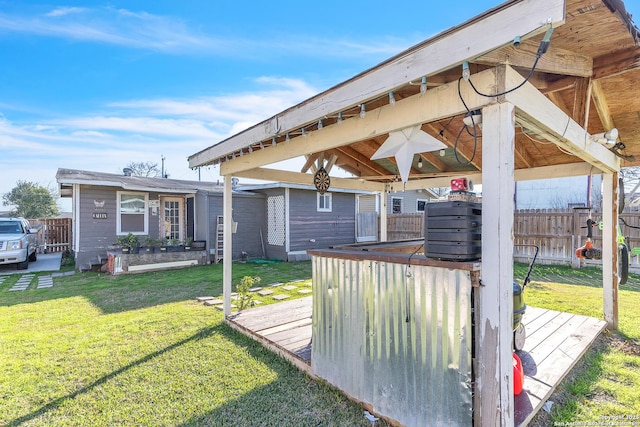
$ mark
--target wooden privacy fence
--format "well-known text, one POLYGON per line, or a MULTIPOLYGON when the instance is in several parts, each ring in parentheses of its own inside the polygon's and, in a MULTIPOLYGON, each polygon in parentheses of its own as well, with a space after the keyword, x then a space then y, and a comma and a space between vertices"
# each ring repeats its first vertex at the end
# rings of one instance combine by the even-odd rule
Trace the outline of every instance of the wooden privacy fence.
POLYGON ((59 252, 63 252, 68 249, 71 250, 72 234, 72 218, 52 218, 48 219, 35 219, 29 220, 31 227, 39 229, 38 236, 38 246, 44 253, 59 252))
MULTIPOLYGON (((555 209, 517 210, 514 215, 514 257, 516 261, 529 262, 533 253, 533 248, 529 245, 537 245, 539 249, 538 262, 549 264, 564 264, 576 267, 583 265, 600 265, 601 261, 587 260, 580 260, 575 257, 575 250, 586 242, 587 231, 586 222, 589 216, 589 210, 582 208, 574 209, 555 209)), ((388 240, 414 239, 423 237, 423 213, 415 214, 396 214, 388 216, 388 240)), ((640 229, 634 227, 640 227, 640 211, 625 211, 620 215, 621 231, 626 238, 630 249, 640 246, 640 229)), ((593 242, 595 247, 602 248, 602 232, 595 226, 593 232, 593 242)), ((632 255, 630 263, 630 269, 635 272, 640 271, 640 255, 632 255)), ((591 218, 596 221, 601 221, 601 212, 591 210, 591 218)))

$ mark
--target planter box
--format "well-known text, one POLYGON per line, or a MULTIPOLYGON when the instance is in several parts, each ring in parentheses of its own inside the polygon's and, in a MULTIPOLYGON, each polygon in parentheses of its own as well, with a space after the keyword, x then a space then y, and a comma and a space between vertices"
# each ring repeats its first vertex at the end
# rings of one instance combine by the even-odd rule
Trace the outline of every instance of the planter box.
POLYGON ((107 271, 113 275, 172 269, 208 264, 209 260, 207 252, 202 250, 197 251, 193 250, 192 251, 147 253, 143 250, 138 254, 125 254, 108 251, 108 256, 107 271))

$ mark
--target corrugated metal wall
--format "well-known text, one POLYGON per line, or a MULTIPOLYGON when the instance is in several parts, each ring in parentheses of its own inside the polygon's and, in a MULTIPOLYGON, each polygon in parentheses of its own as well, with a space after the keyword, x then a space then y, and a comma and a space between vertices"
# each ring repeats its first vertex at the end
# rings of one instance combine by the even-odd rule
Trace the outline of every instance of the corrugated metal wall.
POLYGON ((375 411, 408 426, 441 425, 472 425, 471 354, 472 337, 470 292, 471 282, 469 271, 422 266, 411 266, 411 277, 407 277, 407 266, 402 264, 319 257, 313 258, 313 327, 312 372, 358 400, 372 405, 375 411))

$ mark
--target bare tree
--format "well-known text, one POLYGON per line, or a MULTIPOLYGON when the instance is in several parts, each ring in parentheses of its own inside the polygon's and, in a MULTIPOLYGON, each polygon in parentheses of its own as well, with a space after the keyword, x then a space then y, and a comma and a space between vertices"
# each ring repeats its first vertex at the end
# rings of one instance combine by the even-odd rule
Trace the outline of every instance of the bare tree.
POLYGON ((161 173, 160 169, 157 163, 153 162, 136 162, 130 161, 125 167, 131 169, 131 173, 135 176, 146 177, 160 177, 161 173))

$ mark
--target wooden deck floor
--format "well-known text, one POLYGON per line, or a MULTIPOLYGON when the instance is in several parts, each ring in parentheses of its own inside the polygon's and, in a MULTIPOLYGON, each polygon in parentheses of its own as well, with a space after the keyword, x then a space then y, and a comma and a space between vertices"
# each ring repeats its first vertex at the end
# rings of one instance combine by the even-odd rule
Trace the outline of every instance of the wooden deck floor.
POLYGON ((531 307, 527 307, 523 320, 527 333, 524 350, 517 353, 523 364, 525 375, 524 392, 515 397, 515 426, 526 425, 542 407, 561 381, 569 372, 591 345, 606 326, 606 322, 590 317, 531 307))
MULTIPOLYGON (((566 375, 582 356, 605 327, 605 322, 594 318, 532 307, 527 307, 523 320, 527 331, 527 337, 524 350, 517 353, 521 359, 525 370, 524 392, 515 397, 515 426, 523 426, 529 423, 566 375)), ((231 326, 257 340, 268 348, 284 357, 313 377, 310 364, 311 354, 311 334, 312 296, 299 299, 251 309, 234 315, 228 322, 231 326)))

